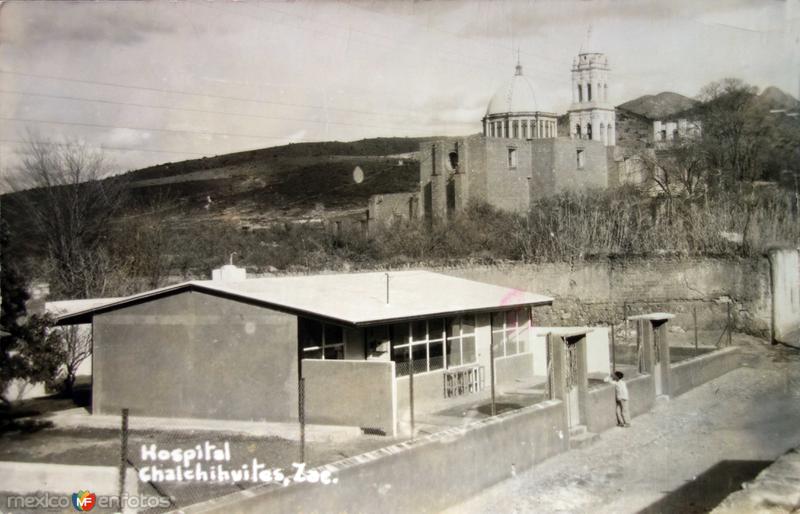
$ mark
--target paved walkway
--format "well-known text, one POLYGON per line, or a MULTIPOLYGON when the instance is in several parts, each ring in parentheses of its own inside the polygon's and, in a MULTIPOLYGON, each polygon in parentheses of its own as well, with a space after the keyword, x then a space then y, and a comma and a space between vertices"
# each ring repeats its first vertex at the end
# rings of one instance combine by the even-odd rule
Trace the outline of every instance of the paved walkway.
POLYGON ((615 428, 602 434, 594 444, 560 455, 485 491, 472 499, 450 509, 449 513, 505 512, 510 513, 538 512, 607 513, 708 512, 745 481, 749 481, 779 456, 800 443, 800 352, 787 347, 769 345, 751 339, 745 351, 745 366, 668 402, 659 402, 653 412, 635 418, 631 429, 615 428))

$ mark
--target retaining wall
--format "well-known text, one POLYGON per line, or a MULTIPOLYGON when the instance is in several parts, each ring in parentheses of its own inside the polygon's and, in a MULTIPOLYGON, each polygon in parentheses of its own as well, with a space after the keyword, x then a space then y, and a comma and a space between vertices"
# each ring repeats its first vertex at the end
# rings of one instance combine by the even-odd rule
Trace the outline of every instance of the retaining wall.
MULTIPOLYGON (((96 466, 68 465, 45 463, 11 462, 0 462, 0 489, 18 494, 30 494, 38 492, 47 492, 53 494, 71 494, 88 488, 97 495, 119 495, 119 468, 112 466, 96 466)), ((135 495, 139 493, 137 472, 133 469, 127 469, 125 477, 125 492, 129 495, 135 495)))
POLYGON ((721 350, 709 353, 683 361, 671 365, 670 396, 678 396, 692 389, 739 367, 742 355, 737 347, 730 347, 721 350))
POLYGON ((693 326, 692 309, 697 308, 700 329, 716 329, 725 326, 728 308, 721 302, 730 297, 733 302, 732 316, 736 329, 763 337, 770 336, 772 311, 769 260, 764 257, 747 259, 687 258, 656 258, 604 259, 590 262, 537 264, 513 263, 494 265, 472 265, 460 267, 429 267, 432 271, 543 294, 556 298, 552 306, 534 309, 534 324, 540 325, 564 326, 569 325, 600 325, 622 320, 624 304, 630 307, 629 315, 663 310, 677 315, 671 324, 687 328, 693 326))
POLYGON ((561 400, 552 400, 484 420, 465 428, 455 428, 358 456, 329 466, 338 480, 338 484, 326 486, 305 483, 293 484, 287 487, 267 487, 251 489, 181 509, 186 513, 236 512, 240 514, 270 512, 318 512, 322 507, 325 512, 436 512, 461 501, 475 493, 568 449, 568 434, 561 400))
POLYGON ((634 378, 625 380, 628 388, 629 396, 629 408, 631 416, 634 417, 649 412, 652 408, 655 401, 655 385, 653 376, 650 374, 644 374, 634 378))
MULTIPOLYGON (((322 504, 327 512, 436 512, 455 504, 494 484, 568 449, 569 439, 565 406, 561 400, 549 400, 529 407, 485 419, 463 428, 454 428, 357 456, 326 466, 338 479, 338 484, 327 486, 303 483, 282 487, 265 486, 232 494, 182 509, 186 513, 238 512, 242 513, 279 512, 316 512, 322 504)), ((739 363, 739 349, 727 348, 672 365, 672 394, 677 395, 736 368, 739 363)), ((585 413, 588 431, 598 433, 616 425, 614 384, 603 384, 588 390, 585 413)), ((637 416, 651 410, 656 399, 653 375, 646 374, 627 380, 631 415, 637 416)))
POLYGON ((608 384, 590 389, 587 396, 586 415, 586 423, 588 431, 596 433, 600 433, 617 425, 616 412, 615 390, 613 384, 608 384))

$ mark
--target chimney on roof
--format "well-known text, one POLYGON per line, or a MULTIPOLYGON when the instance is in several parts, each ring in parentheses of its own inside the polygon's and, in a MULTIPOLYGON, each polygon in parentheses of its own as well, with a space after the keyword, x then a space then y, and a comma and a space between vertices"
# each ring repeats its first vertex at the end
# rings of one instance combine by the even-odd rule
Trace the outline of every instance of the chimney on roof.
POLYGON ((233 263, 233 256, 237 252, 233 252, 230 256, 229 264, 224 265, 219 268, 212 270, 212 281, 229 282, 246 281, 246 269, 237 267, 233 263))

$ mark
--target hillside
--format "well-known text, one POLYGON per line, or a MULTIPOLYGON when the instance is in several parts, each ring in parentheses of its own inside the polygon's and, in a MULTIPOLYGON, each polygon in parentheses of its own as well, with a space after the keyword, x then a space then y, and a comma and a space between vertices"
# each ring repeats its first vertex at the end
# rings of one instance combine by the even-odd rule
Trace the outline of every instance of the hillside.
MULTIPOLYGON (((368 200, 371 195, 417 190, 419 177, 418 150, 420 142, 433 138, 376 138, 350 142, 302 143, 158 165, 118 175, 106 180, 122 182, 125 193, 119 219, 134 219, 144 212, 159 212, 163 222, 174 229, 221 226, 249 229, 267 228, 286 221, 305 222, 343 213, 366 210, 368 200), (357 166, 363 171, 363 182, 355 183, 352 173, 357 166)), ((0 195, 3 207, 0 214, 14 234, 22 256, 39 253, 37 240, 26 220, 26 200, 36 191, 23 191, 0 195)))
POLYGON ((778 88, 773 86, 765 88, 758 97, 758 101, 770 109, 784 109, 791 110, 800 108, 800 100, 797 99, 778 88))
POLYGON ((663 92, 656 95, 645 95, 617 106, 618 107, 651 119, 658 119, 665 118, 694 107, 697 103, 697 101, 683 95, 671 92, 663 92))

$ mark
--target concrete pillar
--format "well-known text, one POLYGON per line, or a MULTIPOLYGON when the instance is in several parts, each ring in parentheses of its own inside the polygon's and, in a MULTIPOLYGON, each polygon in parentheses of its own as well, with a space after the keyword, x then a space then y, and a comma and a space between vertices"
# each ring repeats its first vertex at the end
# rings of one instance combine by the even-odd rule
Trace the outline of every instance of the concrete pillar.
POLYGON ((651 313, 627 318, 637 322, 637 334, 642 346, 643 361, 640 367, 640 372, 650 373, 653 377, 655 389, 657 397, 661 396, 668 397, 671 393, 670 389, 671 385, 670 374, 671 370, 670 363, 670 353, 667 328, 667 322, 675 317, 671 313, 651 313))
POLYGON ((548 352, 550 360, 548 368, 549 394, 549 399, 558 399, 563 400, 565 397, 566 380, 565 373, 565 349, 563 339, 558 335, 551 333, 547 335, 548 347, 548 352))
POLYGON ((548 351, 551 361, 548 365, 549 373, 549 379, 550 399, 558 399, 564 401, 564 413, 566 425, 571 427, 586 423, 587 415, 588 383, 588 371, 586 341, 586 331, 577 331, 573 332, 550 332, 547 337, 548 351), (568 370, 568 345, 573 345, 577 354, 578 364, 572 387, 568 388, 567 380, 568 370))
POLYGON ((796 248, 773 248, 768 251, 771 270, 772 314, 772 336, 773 342, 779 342, 800 348, 800 257, 796 248))

